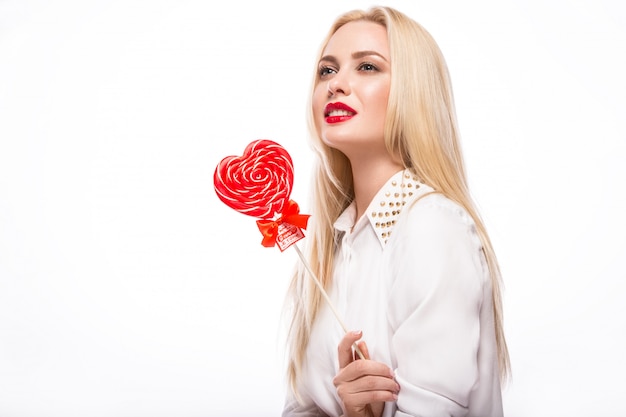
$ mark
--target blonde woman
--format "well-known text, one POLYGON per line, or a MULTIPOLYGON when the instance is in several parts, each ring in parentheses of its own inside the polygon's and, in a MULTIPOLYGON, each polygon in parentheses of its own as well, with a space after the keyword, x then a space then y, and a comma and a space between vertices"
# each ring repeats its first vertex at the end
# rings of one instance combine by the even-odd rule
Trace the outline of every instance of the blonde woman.
POLYGON ((290 289, 289 378, 291 388, 284 409, 283 416, 502 416, 501 384, 510 366, 503 332, 498 264, 485 227, 470 197, 459 142, 451 84, 443 56, 432 37, 415 21, 389 7, 376 7, 368 11, 350 11, 337 19, 321 47, 310 102, 310 128, 318 162, 314 172, 313 205, 306 250, 310 265, 326 289, 337 312, 351 331, 345 333, 305 270, 296 272, 290 289), (355 357, 354 342, 366 359, 355 357))

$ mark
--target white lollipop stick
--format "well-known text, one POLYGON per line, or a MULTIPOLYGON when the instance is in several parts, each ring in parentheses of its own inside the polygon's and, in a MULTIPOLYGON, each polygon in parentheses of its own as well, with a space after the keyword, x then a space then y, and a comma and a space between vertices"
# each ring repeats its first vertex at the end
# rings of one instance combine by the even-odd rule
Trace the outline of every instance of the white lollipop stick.
MULTIPOLYGON (((300 250, 297 244, 293 244, 294 247, 304 265, 310 276, 313 280, 321 292, 322 295, 325 299, 334 315, 343 329, 345 333, 349 333, 348 332, 347 328, 341 319, 339 315, 326 292, 316 276, 309 266, 304 256, 300 250)), ((353 347, 357 353, 360 359, 365 359, 365 357, 355 342, 353 345, 353 347)))

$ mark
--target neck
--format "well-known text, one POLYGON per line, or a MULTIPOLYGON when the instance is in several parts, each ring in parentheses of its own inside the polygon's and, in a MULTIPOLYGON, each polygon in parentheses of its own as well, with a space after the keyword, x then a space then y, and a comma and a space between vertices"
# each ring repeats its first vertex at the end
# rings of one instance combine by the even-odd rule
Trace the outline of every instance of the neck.
POLYGON ((351 160, 355 200, 357 212, 357 221, 362 216, 376 194, 380 189, 389 179, 392 176, 403 168, 400 163, 387 157, 374 160, 351 160))

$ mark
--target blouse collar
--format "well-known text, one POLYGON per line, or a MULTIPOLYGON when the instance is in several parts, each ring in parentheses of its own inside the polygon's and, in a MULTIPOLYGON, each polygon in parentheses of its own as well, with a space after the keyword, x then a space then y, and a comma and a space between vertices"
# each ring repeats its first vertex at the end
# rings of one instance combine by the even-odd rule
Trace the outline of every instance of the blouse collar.
POLYGON ((335 229, 341 232, 355 232, 369 223, 373 229, 382 248, 384 248, 395 226, 397 219, 404 207, 416 198, 421 187, 425 187, 418 179, 416 175, 409 170, 405 169, 394 174, 377 193, 370 203, 363 217, 357 221, 356 216, 356 206, 354 201, 347 207, 334 224, 335 229))

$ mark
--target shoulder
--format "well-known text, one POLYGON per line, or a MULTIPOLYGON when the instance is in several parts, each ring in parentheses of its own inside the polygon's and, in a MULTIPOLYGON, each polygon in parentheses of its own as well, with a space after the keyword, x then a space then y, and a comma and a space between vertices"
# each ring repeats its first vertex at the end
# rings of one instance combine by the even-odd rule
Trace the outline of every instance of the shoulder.
POLYGON ((444 305, 457 306, 463 303, 470 306, 471 311, 477 311, 482 303, 485 285, 489 285, 489 277, 482 250, 482 245, 472 218, 462 206, 440 193, 423 194, 424 196, 406 205, 396 225, 393 238, 389 240, 389 250, 386 254, 388 260, 389 282, 389 299, 393 305, 398 299, 402 299, 402 306, 389 306, 393 323, 400 323, 413 311, 428 300, 436 300, 444 305))
POLYGON ((463 237, 474 245, 482 246, 478 237, 474 220, 463 206, 442 194, 427 187, 425 191, 413 201, 407 204, 402 215, 398 220, 397 229, 398 240, 411 240, 427 238, 432 241, 453 241, 463 237))

